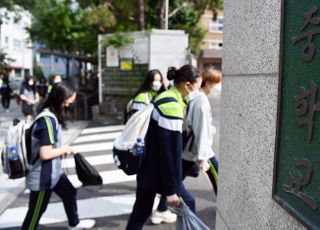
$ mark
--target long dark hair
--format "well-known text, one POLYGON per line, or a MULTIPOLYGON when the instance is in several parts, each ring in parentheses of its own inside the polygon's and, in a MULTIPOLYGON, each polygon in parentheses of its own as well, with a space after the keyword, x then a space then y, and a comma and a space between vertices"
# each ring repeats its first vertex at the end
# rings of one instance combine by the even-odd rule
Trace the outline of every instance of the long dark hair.
POLYGON ((47 108, 56 115, 57 118, 59 122, 63 126, 65 126, 65 122, 67 118, 69 111, 68 109, 64 108, 63 107, 63 102, 67 99, 71 97, 76 91, 74 85, 69 82, 61 82, 53 85, 52 89, 49 94, 40 111, 42 111, 47 108))
POLYGON ((193 66, 188 64, 183 66, 179 69, 178 69, 174 67, 169 67, 168 69, 167 76, 168 80, 174 80, 174 83, 177 84, 184 82, 190 82, 191 84, 195 83, 197 78, 201 76, 200 75, 197 69, 193 66))
POLYGON ((157 74, 159 74, 161 78, 161 81, 162 85, 159 91, 159 93, 163 92, 165 89, 163 83, 163 77, 159 69, 153 69, 148 71, 146 77, 144 81, 140 87, 134 95, 135 98, 138 94, 139 94, 143 92, 147 92, 152 90, 151 87, 154 80, 154 76, 157 74))
POLYGON ((26 77, 24 82, 23 83, 24 88, 28 90, 29 91, 33 91, 34 95, 36 92, 36 85, 35 78, 33 76, 29 76, 27 77, 26 77), (28 81, 31 79, 33 79, 34 83, 32 86, 28 84, 28 81))

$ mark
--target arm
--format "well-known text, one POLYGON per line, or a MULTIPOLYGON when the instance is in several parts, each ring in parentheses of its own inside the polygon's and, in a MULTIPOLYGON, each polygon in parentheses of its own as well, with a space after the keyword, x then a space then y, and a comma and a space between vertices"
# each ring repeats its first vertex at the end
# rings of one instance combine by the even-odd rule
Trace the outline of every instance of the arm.
POLYGON ((33 100, 30 99, 25 96, 26 95, 21 94, 20 96, 21 100, 27 102, 29 104, 33 104, 33 100))
POLYGON ((40 159, 43 160, 47 160, 55 158, 60 156, 64 154, 66 154, 70 155, 75 154, 75 150, 71 147, 67 145, 61 147, 56 149, 52 148, 52 145, 44 145, 40 147, 40 159))
POLYGON ((53 146, 57 141, 57 125, 54 119, 50 117, 43 117, 43 118, 38 119, 36 128, 35 133, 39 138, 40 146, 39 155, 41 160, 47 160, 55 158, 60 156, 64 154, 75 154, 75 150, 71 147, 67 145, 63 146, 59 148, 53 148, 53 146))
MULTIPOLYGON (((165 195, 169 196, 171 195, 178 194, 180 190, 181 178, 181 164, 182 160, 181 156, 182 150, 182 136, 180 131, 176 131, 167 129, 160 126, 158 132, 158 136, 159 140, 163 143, 159 147, 161 155, 161 159, 160 160, 163 167, 161 171, 161 180, 164 190, 165 195)), ((165 123, 172 122, 170 123, 178 122, 182 123, 182 121, 175 120, 171 120, 167 119, 165 123)), ((160 118, 161 120, 166 118, 160 118)))
POLYGON ((159 139, 163 140, 163 144, 158 147, 161 149, 162 158, 160 159, 163 166, 161 173, 161 182, 164 188, 164 192, 166 196, 167 202, 170 206, 178 207, 180 204, 180 200, 178 196, 180 192, 180 188, 182 179, 181 180, 181 175, 182 165, 181 167, 182 160, 181 156, 182 148, 182 140, 181 133, 176 131, 172 131, 160 128, 159 133, 159 139))
POLYGON ((33 100, 33 104, 35 104, 39 103, 40 99, 40 97, 38 92, 36 92, 35 95, 35 100, 33 100))

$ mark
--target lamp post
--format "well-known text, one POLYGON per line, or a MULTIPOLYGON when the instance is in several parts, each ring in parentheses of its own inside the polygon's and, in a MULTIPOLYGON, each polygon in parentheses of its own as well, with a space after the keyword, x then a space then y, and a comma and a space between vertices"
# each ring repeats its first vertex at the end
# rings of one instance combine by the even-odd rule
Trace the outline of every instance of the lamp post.
POLYGON ((165 30, 168 30, 168 22, 169 8, 169 0, 166 0, 165 7, 165 30))
MULTIPOLYGON (((1 50, 1 27, 3 23, 2 16, 0 13, 0 52, 1 50)), ((1 112, 0 114, 0 126, 1 124, 1 112)))
POLYGON ((0 13, 0 49, 1 47, 1 27, 3 23, 2 16, 0 13))

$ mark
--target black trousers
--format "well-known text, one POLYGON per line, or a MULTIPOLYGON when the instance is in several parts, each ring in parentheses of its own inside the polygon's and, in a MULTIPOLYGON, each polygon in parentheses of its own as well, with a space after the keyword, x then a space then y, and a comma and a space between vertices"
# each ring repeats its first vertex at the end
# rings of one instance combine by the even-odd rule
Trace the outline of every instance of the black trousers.
POLYGON ((9 94, 9 96, 7 95, 3 95, 2 98, 2 105, 4 109, 9 109, 10 107, 10 101, 11 99, 9 94))
POLYGON ((51 190, 31 191, 29 201, 29 208, 26 216, 22 226, 22 230, 32 230, 37 229, 38 224, 40 219, 42 215, 45 211, 48 205, 52 192, 54 192, 61 198, 68 218, 69 226, 76 226, 79 222, 76 199, 76 190, 73 186, 69 180, 66 175, 63 174, 59 180, 56 186, 51 190))
POLYGON ((136 193, 136 199, 131 216, 130 216, 126 229, 129 230, 141 230, 144 224, 150 215, 152 211, 153 206, 156 194, 145 189, 143 189, 138 183, 136 193))

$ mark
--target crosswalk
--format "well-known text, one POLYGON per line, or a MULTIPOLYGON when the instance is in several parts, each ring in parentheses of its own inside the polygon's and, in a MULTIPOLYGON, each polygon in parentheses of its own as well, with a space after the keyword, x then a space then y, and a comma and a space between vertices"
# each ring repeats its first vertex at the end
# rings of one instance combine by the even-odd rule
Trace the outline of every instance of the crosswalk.
MULTIPOLYGON (((105 194, 93 193, 85 197, 81 197, 78 201, 78 209, 80 218, 96 218, 123 215, 131 212, 135 197, 134 191, 135 185, 135 176, 128 176, 120 170, 116 168, 113 161, 112 154, 113 141, 120 134, 123 129, 123 125, 116 125, 112 126, 94 127, 84 129, 78 137, 74 141, 72 145, 77 151, 85 156, 88 161, 98 169, 103 179, 103 189, 112 190, 118 191, 112 194, 114 195, 105 196, 105 194), (116 190, 121 185, 125 185, 129 189, 122 189, 122 192, 116 190)), ((12 207, 3 212, 0 216, 0 228, 20 227, 27 211, 27 203, 26 203, 22 206, 12 207)), ((40 225, 53 224, 68 221, 61 202, 57 200, 57 202, 51 202, 40 220, 40 225)), ((71 182, 76 188, 80 188, 81 184, 75 172, 75 164, 73 158, 68 158, 63 160, 63 167, 71 182)), ((19 196, 25 196, 27 202, 28 191, 25 192, 19 196)), ((157 202, 154 203, 156 208, 157 202)))

